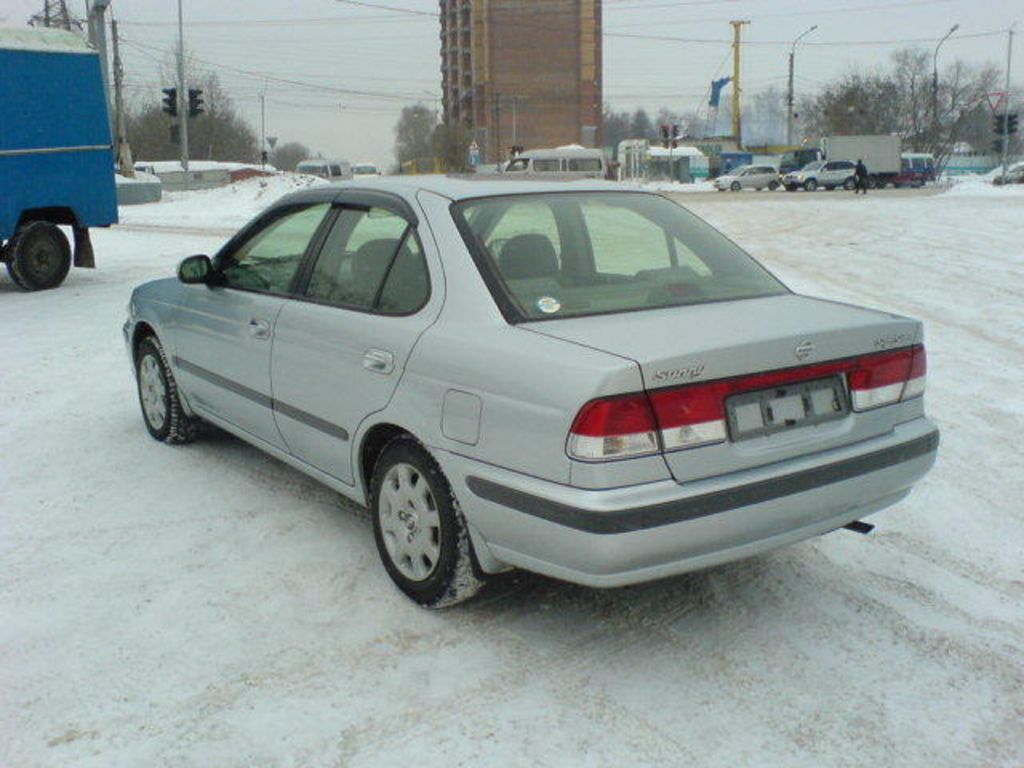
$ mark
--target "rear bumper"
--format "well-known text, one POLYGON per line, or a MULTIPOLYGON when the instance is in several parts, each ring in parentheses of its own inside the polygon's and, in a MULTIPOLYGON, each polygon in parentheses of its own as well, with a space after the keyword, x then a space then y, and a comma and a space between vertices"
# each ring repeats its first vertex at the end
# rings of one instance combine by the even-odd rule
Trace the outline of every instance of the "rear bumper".
POLYGON ((597 587, 612 587, 648 581, 747 557, 835 529, 901 500, 934 463, 939 440, 938 429, 924 417, 900 425, 885 436, 810 456, 685 484, 668 481, 604 490, 583 490, 531 478, 450 454, 439 456, 475 535, 477 548, 486 547, 482 563, 493 560, 569 581, 597 587))

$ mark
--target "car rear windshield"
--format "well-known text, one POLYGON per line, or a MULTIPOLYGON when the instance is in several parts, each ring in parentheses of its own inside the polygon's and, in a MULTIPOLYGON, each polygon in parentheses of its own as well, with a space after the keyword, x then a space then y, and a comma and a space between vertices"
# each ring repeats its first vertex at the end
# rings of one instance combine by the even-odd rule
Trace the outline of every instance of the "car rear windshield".
POLYGON ((687 210, 658 195, 621 192, 564 192, 482 198, 455 204, 452 213, 486 281, 506 317, 512 321, 549 319, 632 311, 783 294, 788 290, 730 240, 687 210))

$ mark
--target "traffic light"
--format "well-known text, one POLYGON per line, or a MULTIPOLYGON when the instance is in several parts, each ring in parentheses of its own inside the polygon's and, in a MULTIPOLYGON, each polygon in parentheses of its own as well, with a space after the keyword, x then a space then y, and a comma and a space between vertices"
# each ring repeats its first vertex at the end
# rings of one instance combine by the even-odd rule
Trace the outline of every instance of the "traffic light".
POLYGON ((188 117, 193 118, 205 112, 203 108, 203 100, 202 96, 203 92, 201 89, 188 89, 188 117))
POLYGON ((993 132, 997 135, 1001 136, 1006 134, 1007 130, 1007 116, 1004 112, 1003 114, 993 114, 993 132))
POLYGON ((162 111, 173 117, 178 115, 178 111, 177 88, 166 88, 161 90, 164 94, 162 111))
POLYGON ((1018 129, 1018 113, 1009 113, 1006 117, 1007 121, 1006 130, 1007 136, 1016 133, 1018 129))

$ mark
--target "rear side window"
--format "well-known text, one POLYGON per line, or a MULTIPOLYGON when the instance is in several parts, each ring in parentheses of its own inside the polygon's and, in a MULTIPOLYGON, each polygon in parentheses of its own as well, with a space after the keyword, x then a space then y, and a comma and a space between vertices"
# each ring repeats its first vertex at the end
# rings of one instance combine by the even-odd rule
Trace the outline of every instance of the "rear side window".
POLYGON ((330 172, 331 176, 340 177, 342 174, 341 167, 338 165, 330 165, 330 172))
POLYGON ((657 195, 630 193, 575 193, 564 192, 478 199, 455 204, 452 212, 481 272, 506 317, 513 322, 633 311, 787 293, 787 289, 729 240, 687 210, 657 195))
POLYGON ((601 169, 601 163, 600 159, 594 158, 570 158, 568 161, 568 170, 575 172, 599 172, 601 169))
POLYGON ((414 230, 403 217, 383 208, 347 209, 341 210, 327 237, 314 265, 305 293, 311 299, 346 308, 395 314, 410 314, 424 305, 429 295, 429 278, 421 247, 414 230))
POLYGON ((533 169, 538 172, 560 172, 560 159, 533 159, 533 169))

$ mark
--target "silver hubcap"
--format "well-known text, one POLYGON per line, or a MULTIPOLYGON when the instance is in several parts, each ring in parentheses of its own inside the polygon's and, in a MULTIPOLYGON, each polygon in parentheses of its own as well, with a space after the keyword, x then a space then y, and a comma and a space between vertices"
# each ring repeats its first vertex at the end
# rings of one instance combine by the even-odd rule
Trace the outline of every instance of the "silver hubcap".
POLYGON ((423 581, 433 573, 439 560, 441 538, 440 519, 434 497, 426 480, 414 466, 401 462, 392 467, 385 475, 378 502, 378 515, 386 550, 392 562, 402 575, 414 581, 423 581))
POLYGON ((142 360, 139 367, 139 390, 144 414, 151 427, 156 430, 160 430, 164 425, 167 416, 166 389, 158 361, 151 355, 146 355, 142 360))

